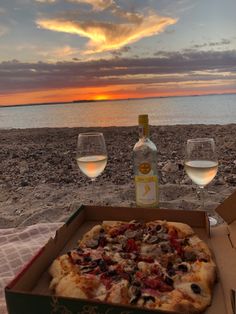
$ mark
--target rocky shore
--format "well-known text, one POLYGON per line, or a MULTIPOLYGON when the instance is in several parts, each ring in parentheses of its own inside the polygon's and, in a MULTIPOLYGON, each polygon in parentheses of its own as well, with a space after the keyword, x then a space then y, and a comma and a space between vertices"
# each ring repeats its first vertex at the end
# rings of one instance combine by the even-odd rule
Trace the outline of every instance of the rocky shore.
MULTIPOLYGON (((80 203, 118 206, 135 206, 134 193, 132 154, 133 147, 138 138, 137 127, 108 127, 106 128, 82 128, 1 130, 0 135, 1 150, 0 177, 0 228, 23 226, 41 222, 52 222, 65 220, 80 203), (76 154, 76 145, 78 133, 88 131, 99 131, 104 133, 108 152, 108 163, 104 172, 96 181, 94 185, 79 171, 75 158, 76 154)), ((196 187, 186 175, 183 165, 185 143, 188 138, 203 137, 214 137, 217 146, 219 162, 219 168, 217 176, 207 188, 205 197, 207 209, 213 209, 236 189, 236 124, 229 125, 195 125, 151 126, 151 139, 155 142, 158 152, 157 166, 159 171, 160 189, 160 206, 164 208, 179 208, 189 210, 199 208, 199 201, 196 191, 196 187)))

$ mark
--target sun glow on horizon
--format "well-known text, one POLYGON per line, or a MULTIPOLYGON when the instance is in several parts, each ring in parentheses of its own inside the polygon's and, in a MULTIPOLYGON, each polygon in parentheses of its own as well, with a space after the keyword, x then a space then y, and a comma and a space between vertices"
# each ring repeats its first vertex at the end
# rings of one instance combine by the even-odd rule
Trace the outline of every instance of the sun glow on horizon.
POLYGON ((107 95, 103 94, 99 94, 95 96, 94 95, 93 100, 97 101, 108 100, 112 100, 113 98, 107 95))
POLYGON ((23 92, 12 94, 8 94, 0 95, 0 106, 7 106, 25 104, 59 103, 68 102, 72 102, 78 100, 82 102, 90 100, 95 101, 116 100, 148 98, 168 97, 183 96, 210 95, 208 94, 236 94, 236 88, 222 89, 216 89, 212 88, 210 89, 203 86, 199 89, 189 88, 177 89, 173 88, 168 90, 162 90, 158 89, 149 91, 143 91, 140 87, 140 89, 123 89, 119 85, 117 89, 106 87, 101 87, 93 88, 93 92, 91 92, 91 88, 84 88, 82 93, 78 95, 78 89, 70 88, 45 90, 41 91, 23 92), (102 93, 105 91, 107 93, 102 93))

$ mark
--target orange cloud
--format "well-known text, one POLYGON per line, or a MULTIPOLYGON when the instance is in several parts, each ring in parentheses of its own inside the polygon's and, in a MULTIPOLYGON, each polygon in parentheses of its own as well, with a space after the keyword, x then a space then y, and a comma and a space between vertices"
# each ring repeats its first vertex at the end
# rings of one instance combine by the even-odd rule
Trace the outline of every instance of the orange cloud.
POLYGON ((178 21, 173 18, 160 16, 150 12, 147 17, 135 14, 130 16, 130 20, 119 24, 116 24, 111 22, 89 21, 84 21, 80 22, 63 19, 53 18, 55 19, 39 19, 37 22, 38 26, 42 28, 54 31, 79 35, 90 39, 87 45, 87 49, 84 53, 95 53, 119 49, 124 46, 138 41, 143 38, 158 34, 164 31, 167 26, 174 24, 178 21))
POLYGON ((68 45, 64 45, 66 46, 59 47, 49 50, 38 50, 38 55, 45 57, 49 61, 54 61, 57 59, 61 59, 61 58, 77 56, 78 52, 78 50, 73 48, 68 45))

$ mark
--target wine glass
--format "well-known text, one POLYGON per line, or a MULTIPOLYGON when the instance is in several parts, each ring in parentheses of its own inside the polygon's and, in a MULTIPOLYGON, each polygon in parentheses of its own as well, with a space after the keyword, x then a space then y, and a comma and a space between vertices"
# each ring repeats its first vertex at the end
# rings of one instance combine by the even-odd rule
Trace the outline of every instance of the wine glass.
POLYGON ((92 182, 103 172, 106 166, 107 162, 107 153, 105 141, 103 133, 95 132, 90 132, 86 133, 81 133, 78 135, 77 150, 76 158, 78 166, 83 174, 90 178, 92 182))
MULTIPOLYGON (((217 173, 218 167, 218 161, 217 159, 215 142, 213 138, 197 138, 193 139, 188 139, 187 142, 185 156, 185 170, 190 179, 199 186, 200 190, 200 195, 202 210, 204 210, 204 187, 208 184, 213 180, 217 173)), ((207 212, 209 220, 211 226, 217 225, 217 220, 212 216, 213 212, 207 212)))

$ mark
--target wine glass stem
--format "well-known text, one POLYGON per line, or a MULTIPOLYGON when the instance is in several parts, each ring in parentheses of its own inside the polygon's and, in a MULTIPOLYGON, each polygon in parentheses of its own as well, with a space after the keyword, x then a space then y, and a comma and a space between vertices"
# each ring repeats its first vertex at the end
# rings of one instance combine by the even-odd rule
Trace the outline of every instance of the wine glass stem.
POLYGON ((203 211, 205 209, 205 205, 204 192, 204 187, 202 186, 200 186, 200 194, 201 208, 203 211))
POLYGON ((97 196, 96 191, 96 183, 95 185, 96 178, 91 178, 90 194, 90 202, 96 204, 97 200, 96 199, 96 194, 97 196))

